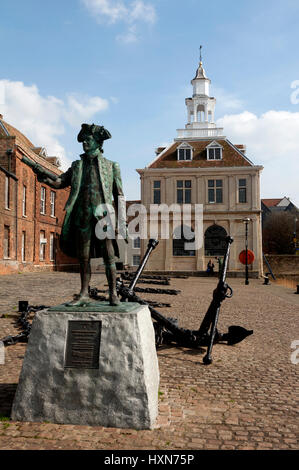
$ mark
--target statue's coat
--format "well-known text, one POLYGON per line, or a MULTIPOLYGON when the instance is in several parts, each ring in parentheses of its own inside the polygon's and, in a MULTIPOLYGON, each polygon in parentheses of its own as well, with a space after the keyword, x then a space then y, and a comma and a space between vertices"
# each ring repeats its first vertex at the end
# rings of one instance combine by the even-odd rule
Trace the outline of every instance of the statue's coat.
MULTIPOLYGON (((73 162, 71 167, 66 172, 60 176, 61 180, 61 188, 71 186, 70 194, 65 207, 66 212, 62 228, 60 239, 60 249, 67 255, 73 257, 77 257, 76 244, 74 234, 74 229, 72 221, 72 213, 80 191, 82 176, 83 161, 81 159, 73 162)), ((116 211, 117 214, 118 202, 118 197, 123 195, 122 183, 119 164, 111 161, 103 157, 101 153, 96 157, 97 159, 99 172, 100 184, 101 185, 105 204, 112 206, 112 195, 114 200, 116 211)), ((119 258, 119 250, 116 240, 113 240, 115 255, 119 258)), ((101 257, 101 252, 97 249, 96 257, 101 257)), ((97 244, 99 247, 102 245, 100 239, 97 244)), ((96 218, 100 218, 98 212, 96 218)))

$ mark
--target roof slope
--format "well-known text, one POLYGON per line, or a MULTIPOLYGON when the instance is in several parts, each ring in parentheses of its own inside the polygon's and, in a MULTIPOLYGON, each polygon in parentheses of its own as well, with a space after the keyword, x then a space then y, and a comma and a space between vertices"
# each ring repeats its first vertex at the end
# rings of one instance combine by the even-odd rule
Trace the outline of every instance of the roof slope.
POLYGON ((177 147, 183 142, 176 141, 164 152, 153 161, 147 168, 193 168, 200 167, 204 168, 221 167, 231 167, 252 166, 253 164, 241 151, 227 140, 216 140, 223 148, 223 156, 222 160, 207 160, 207 155, 206 148, 213 140, 209 140, 193 141, 191 140, 185 143, 187 143, 193 147, 193 157, 192 161, 177 161, 177 147))
POLYGON ((57 166, 52 163, 48 161, 43 157, 37 154, 34 150, 36 148, 28 138, 22 133, 11 125, 5 121, 0 117, 0 137, 15 137, 16 141, 15 144, 21 148, 24 153, 31 159, 36 162, 40 164, 51 171, 55 174, 61 174, 62 172, 57 166))
POLYGON ((2 120, 2 123, 7 130, 10 136, 16 137, 19 141, 19 142, 28 147, 32 149, 34 146, 30 140, 26 137, 18 130, 11 125, 6 122, 2 120))
POLYGON ((261 200, 263 204, 267 207, 273 207, 277 206, 282 199, 282 198, 277 199, 277 198, 275 199, 263 199, 261 200))

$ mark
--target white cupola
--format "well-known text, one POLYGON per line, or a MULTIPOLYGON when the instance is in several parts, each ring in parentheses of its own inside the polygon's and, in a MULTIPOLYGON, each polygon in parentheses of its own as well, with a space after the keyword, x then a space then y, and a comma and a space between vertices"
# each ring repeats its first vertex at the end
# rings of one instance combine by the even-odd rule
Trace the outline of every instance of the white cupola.
POLYGON ((209 88, 211 81, 207 77, 201 61, 200 60, 199 66, 196 72, 196 74, 194 78, 191 82, 193 86, 193 98, 197 95, 202 95, 209 96, 209 88))
POLYGON ((190 98, 186 98, 185 102, 187 109, 187 123, 184 129, 178 129, 178 139, 191 138, 223 137, 223 128, 216 128, 215 119, 215 112, 216 100, 214 97, 210 97, 210 85, 211 81, 207 76, 203 66, 202 57, 200 57, 200 61, 195 76, 191 82, 193 89, 193 96, 190 98))

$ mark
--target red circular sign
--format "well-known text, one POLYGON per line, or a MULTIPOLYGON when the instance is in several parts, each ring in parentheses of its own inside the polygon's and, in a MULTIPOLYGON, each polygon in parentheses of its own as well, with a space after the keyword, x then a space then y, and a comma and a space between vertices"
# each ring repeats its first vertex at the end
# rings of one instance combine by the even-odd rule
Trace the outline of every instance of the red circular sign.
MULTIPOLYGON (((247 250, 247 264, 250 265, 253 263, 255 258, 254 254, 251 250, 247 250)), ((246 250, 244 250, 240 253, 239 258, 239 259, 242 264, 246 265, 246 250)))

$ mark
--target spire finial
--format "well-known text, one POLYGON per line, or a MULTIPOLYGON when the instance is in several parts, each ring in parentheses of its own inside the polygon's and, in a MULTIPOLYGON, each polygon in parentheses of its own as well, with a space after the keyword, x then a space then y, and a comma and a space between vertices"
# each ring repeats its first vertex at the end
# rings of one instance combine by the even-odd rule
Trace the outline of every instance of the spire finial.
POLYGON ((200 65, 202 65, 202 50, 203 46, 201 44, 200 46, 200 65))

